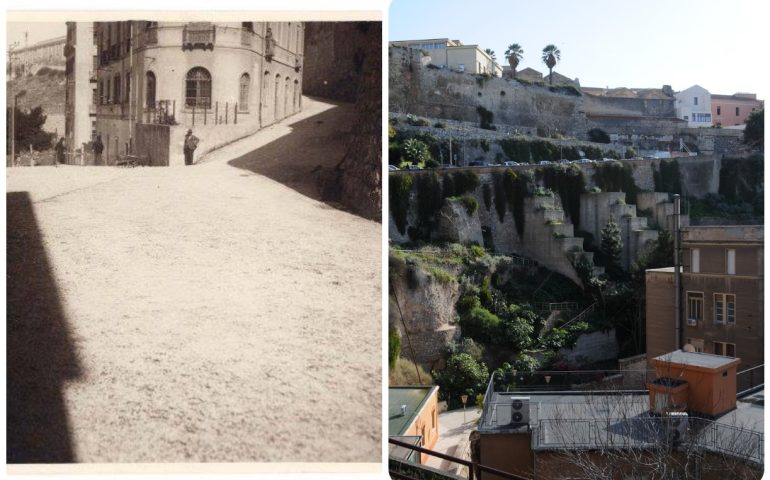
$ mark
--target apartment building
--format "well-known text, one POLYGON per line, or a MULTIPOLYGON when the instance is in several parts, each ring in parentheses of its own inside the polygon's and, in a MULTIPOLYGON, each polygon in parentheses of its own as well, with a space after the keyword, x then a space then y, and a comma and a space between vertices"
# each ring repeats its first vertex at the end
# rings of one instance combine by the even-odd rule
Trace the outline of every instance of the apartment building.
POLYGON ((756 99, 756 94, 750 93, 736 93, 732 95, 727 95, 715 94, 711 95, 711 111, 714 125, 722 126, 726 127, 743 125, 750 114, 756 110, 760 110, 764 108, 764 101, 756 99))
POLYGON ((682 328, 682 345, 677 345, 676 330, 674 268, 651 269, 646 271, 646 314, 647 358, 649 362, 660 355, 683 347, 687 350, 740 358, 740 371, 763 364, 764 327, 763 226, 712 226, 708 227, 689 227, 682 229, 681 238, 682 277, 681 282, 682 328))
POLYGON ((682 91, 674 94, 676 100, 675 105, 677 118, 687 121, 689 127, 708 127, 712 126, 711 99, 711 95, 708 90, 698 85, 694 85, 682 91))
POLYGON ((420 50, 430 59, 428 64, 461 72, 476 74, 487 74, 499 77, 503 75, 503 68, 477 45, 465 45, 459 40, 452 40, 448 38, 439 38, 437 39, 403 40, 390 42, 390 46, 397 46, 420 50))
POLYGON ((97 56, 97 86, 96 131, 104 145, 103 162, 114 165, 121 157, 132 155, 149 157, 152 165, 182 164, 182 148, 185 133, 191 128, 200 140, 198 153, 265 127, 299 111, 301 106, 304 24, 300 22, 177 22, 126 21, 122 22, 96 22, 94 28, 97 56))

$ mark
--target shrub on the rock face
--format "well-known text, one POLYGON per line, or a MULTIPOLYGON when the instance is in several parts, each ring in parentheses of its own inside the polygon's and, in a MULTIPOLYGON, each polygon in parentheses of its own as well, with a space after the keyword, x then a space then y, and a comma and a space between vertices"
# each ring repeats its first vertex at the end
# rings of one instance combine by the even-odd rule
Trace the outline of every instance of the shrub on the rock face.
POLYGON ((389 202, 391 211, 398 230, 403 236, 406 232, 407 216, 409 206, 409 195, 412 187, 413 179, 411 175, 397 173, 389 175, 389 202))
POLYGON ((461 197, 450 197, 448 200, 461 202, 465 208, 468 215, 473 215, 477 211, 479 206, 478 202, 475 198, 471 196, 466 195, 461 197))
POLYGON ((464 394, 468 395, 472 398, 478 392, 483 392, 485 388, 489 375, 489 371, 484 363, 477 362, 470 354, 464 353, 460 353, 450 357, 444 370, 432 372, 435 383, 440 387, 439 391, 442 398, 447 399, 455 404, 459 403, 459 396, 464 394))
POLYGON ((390 328, 389 333, 388 339, 389 353, 389 369, 392 371, 400 355, 401 347, 401 338, 399 333, 396 328, 390 328))
POLYGON ((594 128, 588 131, 588 137, 590 141, 598 143, 610 143, 611 141, 609 135, 603 130, 599 128, 594 128))
POLYGON ((411 162, 416 165, 425 162, 431 158, 427 144, 420 140, 412 138, 404 141, 401 149, 402 157, 407 161, 411 162))
POLYGON ((483 344, 488 344, 492 342, 495 337, 500 325, 500 319, 488 310, 482 307, 474 307, 465 315, 461 317, 460 324, 462 330, 463 336, 471 338, 483 344))

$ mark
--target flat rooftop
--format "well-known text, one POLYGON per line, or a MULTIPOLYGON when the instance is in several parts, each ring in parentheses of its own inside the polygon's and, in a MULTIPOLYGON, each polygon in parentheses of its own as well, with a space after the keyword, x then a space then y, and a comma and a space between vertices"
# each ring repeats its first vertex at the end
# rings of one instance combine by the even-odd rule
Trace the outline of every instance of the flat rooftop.
POLYGON ((696 352, 688 352, 681 350, 677 350, 654 358, 654 360, 666 362, 680 365, 684 365, 700 367, 712 369, 719 369, 733 364, 738 359, 719 355, 696 352))
POLYGON ((726 226, 691 226, 682 228, 681 234, 683 243, 697 243, 702 242, 709 243, 714 242, 723 243, 759 243, 763 242, 764 236, 764 225, 728 225, 726 226))
POLYGON ((416 416, 430 397, 437 386, 397 386, 388 388, 388 413, 389 419, 388 436, 399 436, 403 435, 416 416), (401 410, 402 405, 406 407, 405 414, 402 415, 401 410))

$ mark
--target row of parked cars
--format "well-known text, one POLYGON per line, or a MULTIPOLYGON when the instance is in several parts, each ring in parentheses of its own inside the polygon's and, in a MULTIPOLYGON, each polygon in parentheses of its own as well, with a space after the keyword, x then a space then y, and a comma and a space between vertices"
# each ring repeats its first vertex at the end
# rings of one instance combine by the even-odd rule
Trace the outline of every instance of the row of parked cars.
MULTIPOLYGON (((549 161, 545 160, 531 164, 524 164, 513 161, 506 161, 501 164, 496 164, 479 161, 473 161, 469 163, 469 167, 507 166, 508 167, 524 165, 544 165, 567 164, 586 164, 593 163, 614 161, 616 159, 606 158, 595 160, 584 158, 577 160, 571 160, 549 161)), ((421 170, 422 168, 416 165, 409 165, 403 169, 406 170, 421 170)), ((458 168, 457 165, 444 164, 437 168, 458 168)), ((393 165, 389 165, 389 171, 397 171, 402 170, 393 165)), ((643 159, 640 157, 638 158, 634 158, 631 160, 643 159)))

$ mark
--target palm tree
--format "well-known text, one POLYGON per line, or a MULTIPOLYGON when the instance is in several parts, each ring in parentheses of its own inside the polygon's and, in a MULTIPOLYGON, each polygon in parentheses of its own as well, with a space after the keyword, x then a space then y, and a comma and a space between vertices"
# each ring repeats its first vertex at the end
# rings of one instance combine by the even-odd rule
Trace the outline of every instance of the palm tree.
POLYGON ((492 60, 496 62, 496 57, 495 52, 491 49, 488 48, 484 50, 485 53, 489 55, 492 59, 492 60))
POLYGON ((552 69, 560 59, 560 50, 554 44, 548 44, 543 50, 541 60, 546 64, 549 69, 549 82, 551 86, 553 82, 552 69))
POLYGON ((507 51, 506 49, 505 55, 511 67, 512 71, 513 78, 515 78, 516 72, 516 68, 523 57, 524 52, 522 48, 519 44, 515 43, 510 45, 509 45, 507 51))

